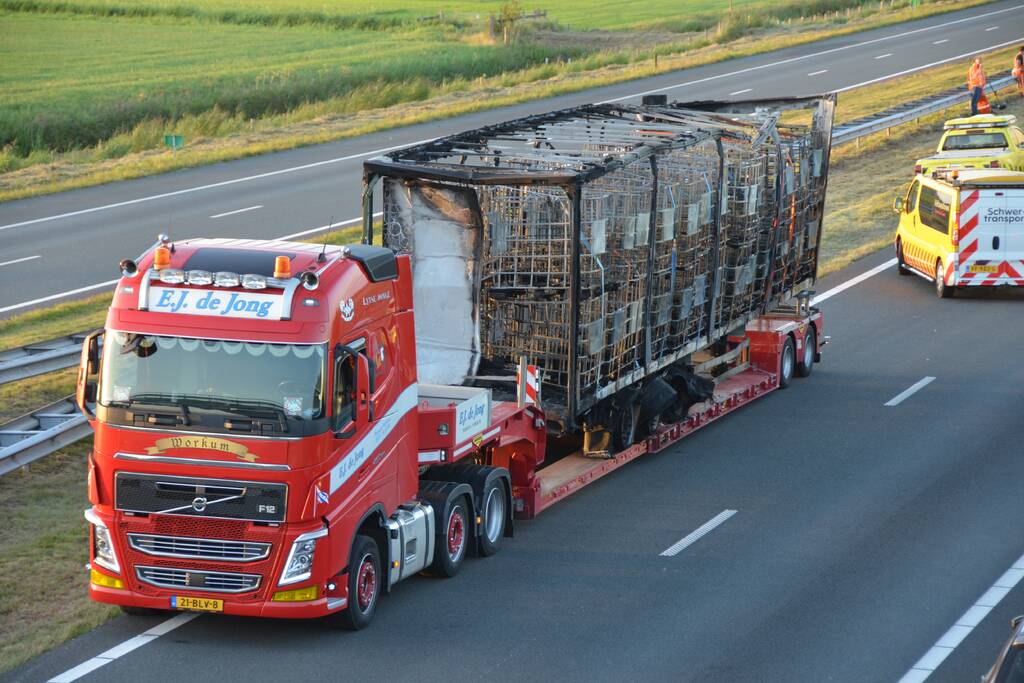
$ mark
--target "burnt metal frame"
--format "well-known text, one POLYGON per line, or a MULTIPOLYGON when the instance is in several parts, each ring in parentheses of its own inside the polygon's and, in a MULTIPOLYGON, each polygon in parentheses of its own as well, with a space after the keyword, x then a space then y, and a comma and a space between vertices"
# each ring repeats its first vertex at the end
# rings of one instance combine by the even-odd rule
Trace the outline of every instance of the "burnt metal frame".
MULTIPOLYGON (((823 124, 827 150, 831 146, 832 119, 837 95, 833 94, 781 99, 748 100, 739 102, 703 101, 652 106, 614 105, 587 105, 525 117, 441 138, 376 157, 364 163, 363 182, 363 242, 373 243, 373 188, 380 179, 386 177, 431 184, 478 185, 539 185, 561 187, 572 204, 572 237, 570 245, 569 320, 577 320, 580 306, 580 270, 583 188, 586 183, 642 159, 649 158, 654 179, 648 236, 648 284, 644 298, 645 324, 645 374, 652 363, 650 320, 657 202, 657 154, 662 151, 698 145, 712 139, 715 143, 720 168, 714 212, 713 264, 718 264, 722 223, 722 199, 725 188, 725 156, 723 137, 761 143, 767 135, 778 141, 777 127, 763 125, 751 136, 751 122, 739 122, 728 114, 751 115, 760 109, 778 111, 818 108, 812 116, 814 125, 823 124), (538 130, 544 125, 581 119, 585 120, 642 122, 672 126, 676 131, 670 136, 656 137, 653 132, 624 153, 607 155, 598 162, 581 154, 551 155, 552 159, 578 168, 552 169, 518 169, 438 163, 432 159, 450 156, 465 158, 465 146, 477 146, 486 151, 489 140, 538 130)), ((718 265, 713 268, 708 305, 708 340, 721 335, 716 305, 721 285, 718 265)), ((577 416, 600 401, 596 398, 581 408, 578 381, 570 381, 566 389, 566 419, 573 426, 577 416)), ((572 377, 578 361, 579 325, 571 324, 567 360, 572 377)), ((828 154, 824 155, 822 172, 827 184, 828 154)), ((766 295, 763 310, 767 310, 770 298, 766 295)), ((484 154, 478 156, 501 156, 500 152, 484 154)), ((815 277, 817 272, 818 251, 815 255, 815 277)), ((774 243, 771 250, 774 268, 774 243)), ((767 279, 770 286, 774 273, 767 279)))

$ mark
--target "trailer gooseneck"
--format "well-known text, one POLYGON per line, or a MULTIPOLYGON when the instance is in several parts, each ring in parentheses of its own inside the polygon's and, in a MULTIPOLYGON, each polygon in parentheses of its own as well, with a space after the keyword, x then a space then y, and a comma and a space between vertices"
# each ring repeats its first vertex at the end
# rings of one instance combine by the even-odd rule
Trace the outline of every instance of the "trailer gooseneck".
POLYGON ((288 242, 212 239, 161 241, 136 261, 125 260, 105 328, 86 339, 77 396, 96 433, 88 477, 92 597, 129 610, 197 610, 256 616, 322 617, 354 630, 370 623, 382 594, 420 570, 453 577, 468 554, 492 555, 519 517, 529 517, 636 457, 661 449, 812 369, 824 342, 822 313, 808 306, 807 289, 815 276, 834 99, 811 99, 741 104, 597 106, 555 113, 455 136, 368 162, 364 198, 369 217, 376 181, 383 180, 385 247, 373 246, 369 221, 363 246, 328 247, 288 242))

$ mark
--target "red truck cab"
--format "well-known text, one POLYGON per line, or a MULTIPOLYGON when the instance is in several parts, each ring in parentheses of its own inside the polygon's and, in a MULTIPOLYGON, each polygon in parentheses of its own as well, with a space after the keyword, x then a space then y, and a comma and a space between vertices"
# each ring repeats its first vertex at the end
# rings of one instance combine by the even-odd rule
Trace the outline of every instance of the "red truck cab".
POLYGON ((417 385, 410 259, 370 245, 335 247, 278 241, 202 239, 173 243, 164 237, 137 261, 124 260, 105 328, 85 341, 77 396, 96 433, 88 479, 91 550, 90 595, 94 600, 121 605, 126 610, 197 610, 270 617, 326 617, 352 629, 368 624, 380 595, 398 581, 428 568, 442 575, 454 575, 468 550, 489 555, 511 530, 512 492, 508 467, 448 464, 504 448, 531 469, 543 458, 544 420, 537 407, 492 403, 487 389, 417 385))

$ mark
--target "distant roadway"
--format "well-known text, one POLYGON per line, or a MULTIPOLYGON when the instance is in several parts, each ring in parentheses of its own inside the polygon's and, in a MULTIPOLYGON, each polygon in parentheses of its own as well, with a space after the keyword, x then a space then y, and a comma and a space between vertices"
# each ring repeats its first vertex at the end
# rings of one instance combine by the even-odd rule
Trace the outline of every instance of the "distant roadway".
MULTIPOLYGON (((331 222, 352 225, 360 214, 361 166, 364 160, 393 148, 508 119, 591 102, 635 99, 643 92, 665 92, 673 99, 750 98, 813 94, 848 89, 908 73, 937 63, 961 62, 965 71, 972 54, 1024 41, 1024 3, 1001 2, 773 52, 567 95, 334 142, 145 178, 0 204, 0 317, 67 298, 107 290, 117 276, 117 262, 145 250, 162 231, 177 239, 196 236, 269 238, 314 233, 331 222)), ((1007 70, 1009 65, 989 65, 989 71, 1007 70)))

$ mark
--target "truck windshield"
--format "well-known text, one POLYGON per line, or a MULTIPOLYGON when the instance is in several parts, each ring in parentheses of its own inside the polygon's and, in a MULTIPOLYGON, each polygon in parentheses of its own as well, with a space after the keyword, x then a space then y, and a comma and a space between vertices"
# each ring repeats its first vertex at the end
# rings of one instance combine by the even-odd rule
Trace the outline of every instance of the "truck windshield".
POLYGON ((289 424, 314 421, 324 416, 325 344, 289 344, 212 340, 108 331, 104 345, 100 399, 101 406, 109 408, 162 411, 169 416, 182 415, 186 425, 189 413, 218 416, 222 423, 225 416, 277 422, 285 432, 289 424))
POLYGON ((1002 132, 997 133, 970 133, 949 135, 946 139, 943 146, 943 151, 975 150, 981 149, 1005 148, 1008 146, 1006 138, 1002 132))

